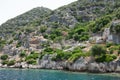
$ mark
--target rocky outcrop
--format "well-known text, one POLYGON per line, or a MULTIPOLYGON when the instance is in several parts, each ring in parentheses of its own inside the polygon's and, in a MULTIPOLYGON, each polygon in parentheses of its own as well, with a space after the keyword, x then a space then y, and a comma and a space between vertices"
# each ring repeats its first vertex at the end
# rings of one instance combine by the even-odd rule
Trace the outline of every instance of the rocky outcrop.
POLYGON ((74 71, 86 71, 87 69, 88 62, 82 57, 80 58, 76 61, 75 60, 75 64, 74 62, 73 64, 68 66, 68 69, 74 71))
POLYGON ((120 71, 120 61, 110 62, 97 63, 95 62, 94 61, 92 58, 93 57, 85 58, 82 57, 80 58, 76 61, 72 63, 65 61, 58 61, 60 62, 51 61, 51 58, 56 55, 48 55, 46 54, 42 59, 37 62, 40 64, 36 65, 30 65, 25 62, 17 63, 15 65, 9 66, 0 64, 0 67, 3 68, 23 68, 38 69, 48 69, 63 70, 73 71, 84 72, 98 73, 102 73, 115 72, 119 73, 120 71))
POLYGON ((51 61, 50 59, 50 55, 46 55, 45 57, 44 55, 44 59, 40 60, 40 64, 39 62, 40 68, 47 69, 57 69, 61 70, 62 68, 62 70, 77 71, 82 72, 87 71, 85 72, 99 73, 97 72, 101 73, 114 72, 120 72, 120 61, 110 62, 97 63, 95 62, 94 61, 92 57, 86 58, 82 58, 84 57, 79 58, 78 60, 73 63, 67 62, 68 61, 62 62, 64 61, 59 62, 51 61))
POLYGON ((6 45, 3 49, 3 53, 13 56, 20 53, 20 50, 17 48, 11 45, 6 45))

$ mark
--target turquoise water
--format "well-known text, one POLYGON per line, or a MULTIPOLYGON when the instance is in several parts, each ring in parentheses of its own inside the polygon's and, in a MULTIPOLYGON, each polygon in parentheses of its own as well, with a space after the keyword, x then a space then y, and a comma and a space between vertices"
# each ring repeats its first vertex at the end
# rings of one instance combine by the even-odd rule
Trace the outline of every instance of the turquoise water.
POLYGON ((118 75, 119 76, 104 75, 99 75, 87 73, 83 73, 69 72, 62 71, 48 70, 36 70, 38 69, 34 70, 30 69, 32 70, 27 70, 11 69, 0 69, 0 80, 120 80, 120 76, 118 75))

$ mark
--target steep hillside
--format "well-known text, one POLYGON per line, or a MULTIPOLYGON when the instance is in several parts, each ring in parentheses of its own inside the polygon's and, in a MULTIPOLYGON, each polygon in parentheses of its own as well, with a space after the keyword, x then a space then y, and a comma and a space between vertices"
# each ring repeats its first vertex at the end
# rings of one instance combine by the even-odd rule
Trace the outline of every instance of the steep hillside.
MULTIPOLYGON (((82 23, 90 21, 93 21, 100 17, 113 12, 113 10, 118 8, 119 6, 119 0, 102 0, 98 1, 94 0, 79 0, 75 2, 65 6, 61 7, 60 8, 53 11, 50 10, 46 8, 36 8, 30 11, 26 12, 26 13, 16 17, 17 18, 14 18, 10 20, 9 20, 5 23, 0 26, 1 33, 5 32, 10 33, 14 31, 13 29, 18 30, 15 28, 20 28, 20 26, 38 26, 42 24, 47 26, 48 27, 66 27, 71 28, 75 27, 76 23, 82 23)), ((5 35, 4 33, 3 35, 5 35)))
POLYGON ((66 27, 74 27, 76 23, 83 22, 81 23, 86 22, 93 20, 95 20, 95 19, 110 13, 112 13, 115 8, 119 7, 118 4, 119 1, 117 0, 102 0, 98 1, 94 0, 79 0, 75 2, 65 6, 59 8, 52 12, 52 15, 49 16, 47 20, 47 25, 55 27, 54 26, 53 24, 57 24, 56 25, 58 24, 58 27, 60 24, 60 26, 62 25, 66 27))
MULTIPOLYGON (((94 63, 101 70, 99 62, 100 63, 105 62, 108 63, 113 61, 119 61, 120 57, 120 45, 119 47, 120 41, 120 4, 119 0, 79 0, 77 1, 72 3, 61 7, 53 11, 50 10, 46 8, 40 7, 42 8, 35 8, 30 11, 27 12, 14 18, 9 20, 5 23, 0 26, 0 42, 1 60, 0 60, 2 65, 5 66, 3 65, 11 66, 10 62, 11 64, 15 66, 19 63, 23 68, 26 64, 26 67, 31 67, 27 64, 35 65, 39 65, 40 68, 50 68, 60 69, 61 67, 67 69, 74 70, 78 70, 83 69, 88 70, 87 68, 92 66, 87 65, 89 64, 94 67, 91 62, 96 62, 94 63), (81 65, 81 60, 82 62, 83 65, 81 65)), ((107 68, 103 67, 103 70, 108 71, 107 68)), ((103 63, 104 67, 105 66, 107 64, 103 63)), ((107 65, 107 66, 111 66, 111 64, 107 65)), ((110 72, 112 71, 111 69, 110 72)))
MULTIPOLYGON (((1 25, 0 28, 0 33, 4 33, 10 34, 16 31, 17 29, 22 28, 27 25, 28 25, 32 23, 35 25, 33 26, 40 25, 42 20, 42 19, 48 16, 51 12, 51 10, 43 7, 38 7, 36 8, 35 8, 29 11, 14 18, 9 20, 1 25), (38 22, 40 23, 35 24, 32 22, 38 22)), ((4 35, 6 34, 2 34, 4 35)))

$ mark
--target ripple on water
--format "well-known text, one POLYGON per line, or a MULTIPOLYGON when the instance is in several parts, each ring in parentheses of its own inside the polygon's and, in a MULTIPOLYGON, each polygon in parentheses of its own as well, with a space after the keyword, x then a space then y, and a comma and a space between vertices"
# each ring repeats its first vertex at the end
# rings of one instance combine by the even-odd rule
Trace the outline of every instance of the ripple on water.
POLYGON ((99 74, 100 75, 95 74, 85 73, 67 72, 63 71, 47 70, 39 70, 35 69, 37 70, 32 70, 31 68, 31 70, 11 69, 1 69, 0 72, 0 80, 120 80, 120 75, 116 76, 112 76, 107 74, 108 75, 104 74, 106 75, 101 75, 99 74))

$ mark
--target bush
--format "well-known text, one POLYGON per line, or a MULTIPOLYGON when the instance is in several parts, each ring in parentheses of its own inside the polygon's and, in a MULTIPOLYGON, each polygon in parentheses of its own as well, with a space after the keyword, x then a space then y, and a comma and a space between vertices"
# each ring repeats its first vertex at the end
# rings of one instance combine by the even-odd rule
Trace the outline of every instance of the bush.
POLYGON ((83 53, 76 53, 72 55, 68 60, 68 61, 73 62, 80 58, 80 57, 84 57, 86 55, 83 53))
POLYGON ((25 58, 27 59, 25 59, 28 64, 36 64, 36 59, 39 58, 39 54, 33 51, 34 52, 30 52, 32 53, 25 58))
POLYGON ((120 50, 118 50, 118 54, 120 54, 120 50))
POLYGON ((111 54, 113 54, 114 50, 112 49, 110 49, 109 52, 111 54))
POLYGON ((78 35, 77 33, 73 35, 73 37, 75 41, 79 41, 80 39, 80 35, 78 35))
POLYGON ((117 19, 120 19, 120 10, 119 13, 118 11, 116 15, 115 15, 117 19))
POLYGON ((8 60, 4 60, 3 62, 2 60, 2 65, 8 64, 8 60))
POLYGON ((103 55, 95 57, 95 61, 98 62, 105 62, 106 60, 106 55, 103 55))
POLYGON ((119 30, 120 32, 120 23, 118 24, 114 27, 116 33, 120 33, 119 30))
POLYGON ((2 60, 7 60, 8 59, 8 55, 5 54, 0 57, 2 60))
POLYGON ((91 54, 82 52, 81 48, 80 47, 76 47, 76 49, 75 47, 68 59, 68 61, 73 62, 77 60, 77 59, 81 57, 85 57, 90 55, 91 54))
POLYGON ((102 55, 98 57, 95 58, 96 62, 109 62, 114 60, 118 57, 116 55, 108 54, 104 55, 102 55))
POLYGON ((17 48, 22 46, 22 42, 19 41, 16 46, 17 48))
POLYGON ((39 56, 39 54, 37 53, 33 54, 31 54, 27 56, 25 60, 27 61, 28 60, 32 59, 36 60, 39 56))
POLYGON ((68 52, 64 52, 63 50, 58 49, 54 49, 54 52, 52 52, 56 54, 56 56, 52 58, 53 61, 57 61, 66 60, 69 55, 68 52))
POLYGON ((27 27, 25 30, 25 32, 30 33, 34 31, 32 27, 27 27))
POLYGON ((93 26, 93 32, 95 33, 99 31, 101 31, 101 29, 102 29, 108 24, 109 24, 112 19, 112 16, 110 15, 106 15, 108 16, 105 16, 97 20, 93 26))
POLYGON ((7 65, 10 66, 15 64, 15 60, 10 60, 12 61, 8 61, 7 65))
POLYGON ((25 60, 27 60, 25 61, 32 59, 37 60, 35 59, 39 58, 39 53, 38 53, 34 51, 32 51, 28 56, 27 55, 25 60))
POLYGON ((115 55, 107 54, 106 57, 105 61, 108 62, 112 61, 118 57, 115 55))
POLYGON ((57 53, 56 57, 53 57, 52 60, 55 61, 67 60, 67 59, 73 54, 69 52, 65 52, 61 51, 63 52, 55 52, 57 53))
POLYGON ((37 64, 36 61, 37 60, 31 59, 27 61, 27 64, 33 64, 33 65, 37 64))
POLYGON ((114 43, 106 43, 106 47, 111 47, 113 44, 114 43))
POLYGON ((47 48, 43 50, 45 51, 43 52, 51 52, 55 51, 51 48, 47 48))
POLYGON ((63 59, 66 60, 67 60, 71 57, 72 53, 70 52, 64 52, 64 54, 63 59))
POLYGON ((98 45, 94 45, 91 49, 91 54, 94 56, 99 56, 103 54, 103 55, 106 54, 106 49, 103 47, 98 45))
POLYGON ((41 26, 40 28, 40 32, 43 33, 47 30, 47 27, 45 26, 41 26))
POLYGON ((23 51, 18 55, 21 57, 25 57, 26 56, 25 51, 23 51))

